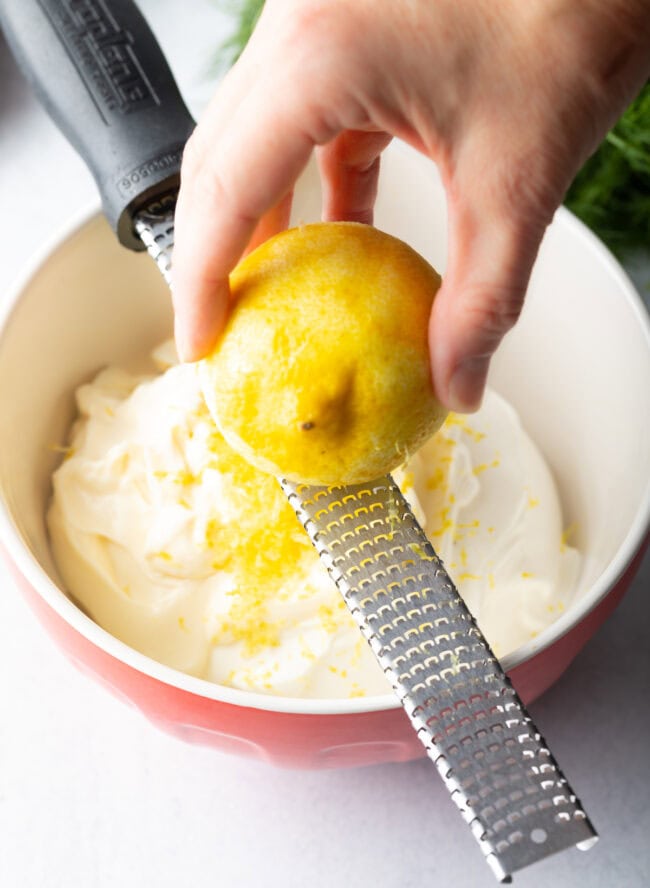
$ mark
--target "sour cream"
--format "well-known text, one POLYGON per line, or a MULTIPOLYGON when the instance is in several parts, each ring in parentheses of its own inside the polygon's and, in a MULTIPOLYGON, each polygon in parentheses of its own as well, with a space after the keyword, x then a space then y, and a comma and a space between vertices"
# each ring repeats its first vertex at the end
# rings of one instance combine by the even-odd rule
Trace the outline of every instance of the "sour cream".
MULTIPOLYGON (((174 668, 225 685, 262 693, 309 697, 343 697, 385 694, 390 687, 274 478, 256 471, 229 448, 210 421, 194 365, 171 365, 157 376, 142 377, 111 367, 77 391, 78 418, 72 430, 66 458, 53 476, 53 497, 47 518, 55 559, 69 594, 106 630, 143 653, 174 668)), ((488 390, 481 410, 470 417, 451 416, 438 434, 399 471, 395 477, 498 657, 505 655, 546 628, 571 602, 579 567, 579 554, 565 543, 559 497, 547 465, 510 406, 496 393, 488 390)), ((159 352, 159 362, 171 364, 168 349, 159 352)))

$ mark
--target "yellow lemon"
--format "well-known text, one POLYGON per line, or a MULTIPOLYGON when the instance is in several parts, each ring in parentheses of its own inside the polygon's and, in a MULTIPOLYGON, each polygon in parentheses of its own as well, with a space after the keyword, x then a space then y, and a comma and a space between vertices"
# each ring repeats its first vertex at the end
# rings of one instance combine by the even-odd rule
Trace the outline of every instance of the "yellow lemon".
POLYGON ((317 485, 348 484, 369 481, 394 469, 427 440, 443 422, 446 412, 437 399, 430 378, 427 331, 430 309, 441 278, 419 254, 397 239, 370 226, 348 222, 308 224, 281 233, 262 244, 239 264, 230 277, 233 308, 223 335, 213 353, 200 364, 202 388, 211 413, 226 441, 256 467, 287 479, 317 485))

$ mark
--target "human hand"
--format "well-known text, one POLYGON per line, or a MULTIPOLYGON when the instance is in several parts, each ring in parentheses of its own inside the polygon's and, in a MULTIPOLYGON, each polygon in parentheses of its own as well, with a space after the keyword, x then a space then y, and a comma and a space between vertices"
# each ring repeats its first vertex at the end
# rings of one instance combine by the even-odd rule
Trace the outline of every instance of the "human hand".
POLYGON ((267 0, 255 33, 238 63, 226 76, 188 144, 183 161, 172 270, 177 345, 183 359, 196 360, 210 351, 226 320, 229 298, 227 277, 245 249, 287 225, 293 185, 316 147, 323 184, 323 219, 371 222, 381 153, 392 136, 400 137, 434 160, 440 171, 448 202, 449 248, 446 274, 432 311, 429 336, 433 380, 438 396, 450 409, 468 411, 479 406, 491 355, 519 315, 529 277, 543 233, 572 178, 650 72, 650 0, 463 0, 401 0, 379 7, 375 0, 267 0))

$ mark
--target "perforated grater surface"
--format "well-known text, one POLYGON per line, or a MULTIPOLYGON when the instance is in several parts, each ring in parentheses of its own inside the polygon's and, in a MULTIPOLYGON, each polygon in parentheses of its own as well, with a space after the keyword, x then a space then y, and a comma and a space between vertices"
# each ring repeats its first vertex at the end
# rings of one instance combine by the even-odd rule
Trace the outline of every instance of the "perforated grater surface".
POLYGON ((598 841, 596 832, 473 619, 401 493, 389 476, 370 483, 346 487, 311 487, 284 482, 280 483, 378 660, 420 738, 499 881, 510 882, 512 872, 573 845, 585 850, 598 841))
MULTIPOLYGON (((313 487, 281 481, 285 493, 378 660, 426 750, 478 842, 492 871, 501 882, 510 882, 512 873, 572 845, 586 851, 598 840, 596 832, 455 587, 396 484, 387 476, 371 483, 344 487, 313 487)), ((174 233, 175 196, 171 194, 140 212, 135 219, 135 229, 169 283, 174 233)))
POLYGON ((171 286, 171 258, 174 241, 174 216, 176 204, 176 192, 172 192, 150 203, 143 209, 138 212, 134 219, 134 227, 138 235, 144 244, 149 254, 155 261, 167 284, 171 286))

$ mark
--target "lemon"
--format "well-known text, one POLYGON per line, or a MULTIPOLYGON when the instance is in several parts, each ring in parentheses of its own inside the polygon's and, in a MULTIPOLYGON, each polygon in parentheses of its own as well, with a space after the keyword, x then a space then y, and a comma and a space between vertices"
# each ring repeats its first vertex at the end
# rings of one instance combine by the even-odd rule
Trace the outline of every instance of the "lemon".
POLYGON ((427 332, 429 313, 441 280, 431 266, 407 244, 371 226, 349 222, 307 224, 275 235, 246 257, 233 272, 230 279, 233 307, 224 332, 213 353, 199 364, 202 389, 210 411, 226 441, 256 467, 280 477, 315 485, 351 484, 368 481, 390 472, 423 444, 443 422, 446 412, 436 397, 430 378, 427 332))

